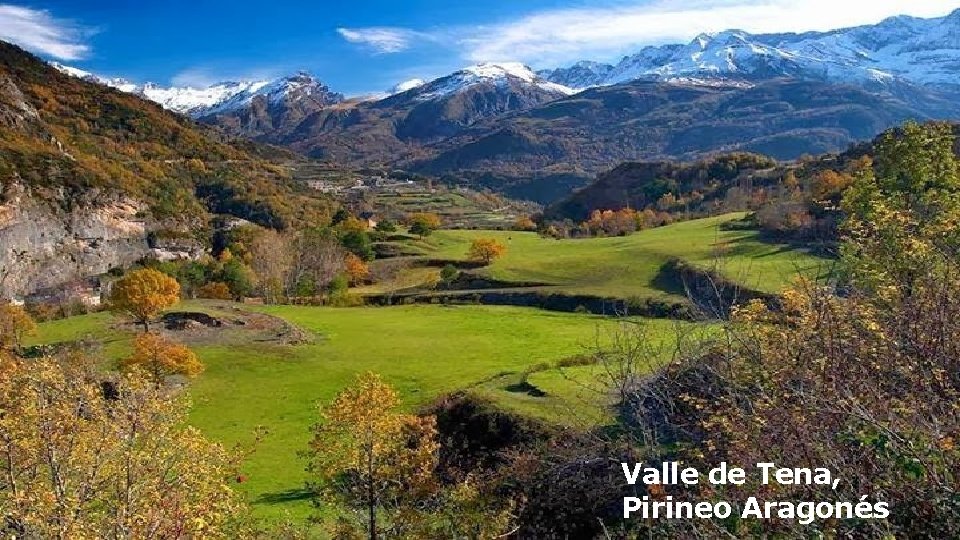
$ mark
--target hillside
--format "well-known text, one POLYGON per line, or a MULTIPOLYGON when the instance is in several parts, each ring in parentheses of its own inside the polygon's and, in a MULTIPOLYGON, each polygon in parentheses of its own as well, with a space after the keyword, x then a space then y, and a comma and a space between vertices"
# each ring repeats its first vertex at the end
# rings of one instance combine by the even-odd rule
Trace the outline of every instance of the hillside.
MULTIPOLYGON (((688 163, 665 161, 641 162, 626 162, 597 176, 595 181, 547 208, 543 216, 549 220, 571 219, 578 222, 587 219, 593 210, 618 210, 624 208, 643 209, 656 206, 665 194, 684 201, 683 212, 708 213, 725 200, 730 189, 742 184, 759 187, 779 180, 777 161, 755 154, 725 154, 712 158, 688 163)), ((673 208, 662 208, 668 211, 673 208)))
MULTIPOLYGON (((882 136, 853 146, 842 152, 810 156, 798 161, 777 162, 755 154, 725 154, 693 162, 657 161, 625 162, 597 176, 596 180, 545 208, 544 216, 547 221, 558 222, 565 220, 584 222, 593 211, 628 209, 665 211, 683 219, 726 211, 754 210, 753 222, 768 238, 796 243, 833 253, 838 240, 839 206, 843 192, 861 168, 870 163, 882 136)), ((955 135, 960 134, 960 123, 950 127, 955 135)), ((955 145, 954 152, 960 157, 960 145, 955 145)))
POLYGON ((777 79, 753 83, 706 83, 639 81, 590 89, 571 96, 547 92, 542 87, 507 78, 509 85, 481 82, 455 92, 435 96, 442 79, 380 101, 342 104, 313 113, 298 125, 260 136, 259 140, 284 145, 314 157, 354 166, 389 165, 443 178, 451 182, 493 189, 515 197, 548 203, 585 184, 594 175, 623 161, 669 159, 691 160, 719 152, 755 152, 782 159, 843 150, 851 144, 868 139, 905 120, 960 117, 960 106, 932 90, 923 90, 906 100, 889 93, 875 93, 857 86, 791 79, 777 79))
POLYGON ((705 272, 746 293, 774 294, 793 283, 800 274, 813 279, 829 275, 831 261, 803 250, 762 240, 757 230, 735 227, 746 215, 734 213, 642 230, 629 235, 559 240, 530 232, 487 230, 441 230, 426 238, 405 237, 397 240, 409 256, 373 262, 374 273, 384 266, 405 264, 395 277, 356 290, 372 302, 399 303, 402 296, 418 301, 460 301, 541 307, 571 312, 580 304, 585 310, 608 314, 615 306, 630 305, 633 313, 676 317, 690 305, 692 290, 705 272), (468 254, 473 240, 493 239, 505 246, 505 254, 489 265, 478 267, 468 254), (450 263, 460 270, 456 278, 448 286, 438 282, 440 268, 450 263))
POLYGON ((20 293, 40 287, 55 286, 127 264, 149 252, 148 236, 158 231, 174 231, 200 242, 211 215, 226 214, 275 228, 328 220, 333 202, 300 193, 283 168, 224 140, 218 135, 139 97, 66 75, 15 46, 0 42, 0 274, 12 292, 20 293))
POLYGON ((802 155, 838 151, 855 142, 871 138, 887 128, 911 119, 958 116, 957 107, 921 109, 888 94, 872 93, 857 87, 779 78, 754 85, 727 84, 705 85, 642 81, 591 89, 537 108, 476 126, 462 135, 433 146, 436 156, 412 165, 415 170, 437 174, 456 171, 483 171, 489 176, 500 177, 501 188, 509 193, 518 189, 515 183, 534 182, 541 185, 548 174, 582 171, 587 176, 626 160, 693 159, 718 152, 743 151, 765 154, 778 159, 793 159, 802 155))

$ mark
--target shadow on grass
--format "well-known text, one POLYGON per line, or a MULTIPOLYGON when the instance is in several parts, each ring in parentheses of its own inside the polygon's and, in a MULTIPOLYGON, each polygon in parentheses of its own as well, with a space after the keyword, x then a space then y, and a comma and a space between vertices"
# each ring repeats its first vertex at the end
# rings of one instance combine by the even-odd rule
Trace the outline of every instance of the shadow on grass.
POLYGON ((266 493, 257 498, 256 503, 273 504, 280 504, 311 499, 314 496, 312 492, 304 488, 292 489, 279 492, 266 493))
POLYGON ((682 296, 686 296, 687 292, 682 277, 676 270, 675 266, 668 261, 660 266, 656 275, 650 284, 656 289, 671 294, 682 296))
POLYGON ((547 393, 526 381, 522 381, 505 386, 504 390, 514 393, 524 393, 534 397, 546 397, 547 393))

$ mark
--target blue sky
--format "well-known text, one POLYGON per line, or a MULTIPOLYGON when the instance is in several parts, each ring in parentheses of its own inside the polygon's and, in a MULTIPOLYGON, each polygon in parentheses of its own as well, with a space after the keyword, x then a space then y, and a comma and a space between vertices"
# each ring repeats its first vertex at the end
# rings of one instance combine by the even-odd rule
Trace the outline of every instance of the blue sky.
POLYGON ((940 16, 960 7, 958 0, 873 0, 869 3, 829 0, 560 0, 404 1, 186 0, 0 0, 0 39, 16 42, 42 56, 106 76, 119 76, 135 81, 198 86, 226 80, 274 77, 302 69, 314 73, 337 91, 352 94, 382 91, 401 81, 416 77, 428 79, 479 61, 521 61, 536 68, 565 65, 581 59, 612 61, 647 44, 689 40, 699 33, 735 28, 756 32, 822 30, 876 22, 891 15, 940 16))

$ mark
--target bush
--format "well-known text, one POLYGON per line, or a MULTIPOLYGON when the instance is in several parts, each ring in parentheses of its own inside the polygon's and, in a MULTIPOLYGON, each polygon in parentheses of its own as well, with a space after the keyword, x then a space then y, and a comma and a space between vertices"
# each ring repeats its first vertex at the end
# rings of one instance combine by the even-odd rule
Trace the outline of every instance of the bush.
POLYGON ((221 282, 210 282, 200 287, 197 291, 197 297, 205 299, 230 300, 232 296, 229 286, 225 283, 221 282))

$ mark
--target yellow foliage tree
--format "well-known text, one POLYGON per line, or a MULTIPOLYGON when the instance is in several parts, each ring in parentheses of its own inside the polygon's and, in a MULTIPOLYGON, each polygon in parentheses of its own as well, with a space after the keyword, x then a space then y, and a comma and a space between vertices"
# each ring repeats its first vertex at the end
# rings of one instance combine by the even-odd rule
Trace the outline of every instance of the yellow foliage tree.
POLYGON ((151 269, 142 269, 130 273, 123 278, 114 283, 110 299, 110 306, 115 311, 130 315, 137 323, 142 325, 145 333, 149 331, 149 322, 165 309, 177 304, 180 299, 180 286, 175 279, 164 273, 151 269))
POLYGON ((124 359, 121 363, 122 367, 127 368, 139 367, 145 370, 158 387, 162 385, 166 377, 170 375, 183 375, 189 377, 194 377, 202 372, 204 367, 195 354, 187 347, 151 333, 145 333, 137 336, 134 342, 134 351, 132 355, 124 359))
POLYGON ((0 305, 0 350, 14 352, 20 349, 24 337, 33 333, 36 331, 36 324, 32 318, 23 307, 7 303, 4 303, 0 305))
POLYGON ((398 412, 400 402, 397 392, 374 373, 365 373, 358 376, 354 385, 342 391, 329 406, 320 408, 321 421, 312 428, 314 436, 309 446, 309 471, 315 476, 309 487, 318 495, 336 500, 359 512, 369 538, 374 539, 382 532, 402 528, 403 517, 415 512, 415 504, 435 494, 439 488, 433 475, 439 458, 435 417, 419 417, 398 412))
POLYGON ((14 538, 88 539, 103 538, 236 538, 243 534, 235 528, 245 513, 242 502, 227 483, 239 464, 219 445, 208 441, 185 421, 185 407, 168 393, 160 391, 140 376, 131 374, 109 382, 109 393, 94 362, 77 357, 58 360, 47 358, 17 361, 14 369, 0 373, 0 478, 0 504, 4 536, 14 538))
POLYGON ((502 257, 506 251, 507 247, 495 239, 491 238, 478 238, 472 242, 467 256, 472 260, 481 262, 485 264, 489 264, 498 258, 502 257))

